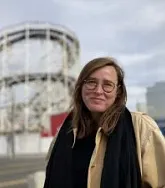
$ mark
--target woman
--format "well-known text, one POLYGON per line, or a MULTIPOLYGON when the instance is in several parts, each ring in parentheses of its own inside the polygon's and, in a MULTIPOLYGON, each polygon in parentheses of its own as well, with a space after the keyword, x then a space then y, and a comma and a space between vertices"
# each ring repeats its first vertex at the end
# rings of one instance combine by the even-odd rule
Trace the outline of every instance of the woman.
POLYGON ((135 112, 130 112, 126 107, 127 94, 124 79, 124 73, 120 66, 116 63, 114 59, 104 57, 91 60, 83 69, 80 74, 76 84, 73 96, 73 101, 71 110, 68 116, 64 122, 57 136, 53 141, 48 154, 49 161, 47 166, 45 183, 44 188, 137 188, 144 187, 161 188, 165 187, 165 140, 158 127, 154 121, 146 114, 135 112))

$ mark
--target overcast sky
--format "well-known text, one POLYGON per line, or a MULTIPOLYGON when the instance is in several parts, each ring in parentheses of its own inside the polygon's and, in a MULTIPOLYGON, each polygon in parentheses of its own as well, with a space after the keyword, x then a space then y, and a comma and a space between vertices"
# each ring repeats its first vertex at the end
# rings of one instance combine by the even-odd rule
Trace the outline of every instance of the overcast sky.
POLYGON ((26 21, 37 21, 35 20, 50 22, 63 25, 75 32, 79 40, 81 49, 81 67, 89 60, 95 57, 102 56, 112 56, 116 58, 125 70, 126 74, 126 83, 128 87, 128 105, 131 109, 135 109, 135 105, 137 101, 145 101, 145 87, 152 84, 157 81, 161 80, 165 80, 165 0, 0 0, 0 30, 7 26, 26 21))

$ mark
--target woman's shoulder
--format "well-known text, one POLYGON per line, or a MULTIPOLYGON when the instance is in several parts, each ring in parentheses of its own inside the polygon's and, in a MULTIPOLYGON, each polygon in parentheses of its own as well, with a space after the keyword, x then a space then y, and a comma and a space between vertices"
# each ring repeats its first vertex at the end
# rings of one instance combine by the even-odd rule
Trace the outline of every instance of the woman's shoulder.
POLYGON ((141 165, 143 176, 143 181, 147 183, 153 187, 160 187, 165 184, 164 173, 165 175, 165 170, 164 166, 165 162, 165 139, 158 126, 154 119, 147 114, 142 112, 131 112, 135 133, 137 144, 139 160, 141 165))
POLYGON ((159 142, 163 142, 164 145, 164 137, 160 130, 158 125, 157 124, 154 119, 147 114, 142 112, 131 112, 133 124, 136 138, 139 142, 143 151, 148 144, 146 143, 151 143, 153 144, 159 141, 159 142))
POLYGON ((131 112, 133 123, 134 125, 139 127, 141 129, 145 129, 153 131, 159 129, 158 125, 157 124, 153 118, 146 113, 144 112, 140 112, 136 111, 138 112, 131 112))

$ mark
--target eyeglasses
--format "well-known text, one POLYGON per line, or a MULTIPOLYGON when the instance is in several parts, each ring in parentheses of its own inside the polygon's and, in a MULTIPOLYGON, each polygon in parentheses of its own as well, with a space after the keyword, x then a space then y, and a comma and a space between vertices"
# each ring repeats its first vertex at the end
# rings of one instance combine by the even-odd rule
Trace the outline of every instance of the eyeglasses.
MULTIPOLYGON (((95 90, 96 88, 99 84, 97 80, 87 79, 88 80, 84 80, 84 83, 87 90, 95 90)), ((116 85, 116 84, 110 81, 108 81, 102 84, 101 85, 104 92, 109 93, 113 91, 116 85)))

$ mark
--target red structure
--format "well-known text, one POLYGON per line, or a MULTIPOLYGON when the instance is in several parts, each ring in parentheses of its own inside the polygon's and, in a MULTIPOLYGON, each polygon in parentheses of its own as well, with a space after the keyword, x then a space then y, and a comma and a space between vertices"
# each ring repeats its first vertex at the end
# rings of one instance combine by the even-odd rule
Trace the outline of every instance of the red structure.
POLYGON ((43 137, 51 137, 56 135, 58 130, 61 126, 66 117, 67 117, 68 113, 64 112, 63 113, 50 115, 50 130, 47 130, 43 129, 40 134, 42 138, 43 137))
POLYGON ((68 113, 65 112, 63 113, 51 115, 50 120, 51 135, 54 136, 55 136, 58 130, 61 126, 66 117, 67 117, 68 113))

